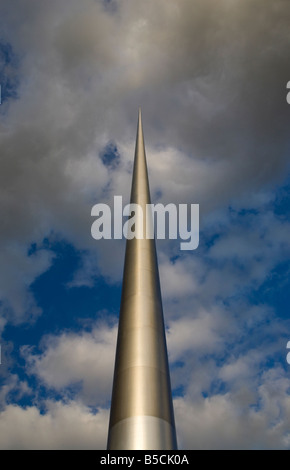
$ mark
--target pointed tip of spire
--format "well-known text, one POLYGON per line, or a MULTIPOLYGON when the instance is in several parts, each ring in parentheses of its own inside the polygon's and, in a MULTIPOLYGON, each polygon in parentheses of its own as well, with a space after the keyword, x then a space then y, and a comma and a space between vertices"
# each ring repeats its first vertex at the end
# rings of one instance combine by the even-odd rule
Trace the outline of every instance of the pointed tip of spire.
POLYGON ((141 106, 139 106, 138 113, 138 128, 141 134, 142 134, 142 119, 141 106))

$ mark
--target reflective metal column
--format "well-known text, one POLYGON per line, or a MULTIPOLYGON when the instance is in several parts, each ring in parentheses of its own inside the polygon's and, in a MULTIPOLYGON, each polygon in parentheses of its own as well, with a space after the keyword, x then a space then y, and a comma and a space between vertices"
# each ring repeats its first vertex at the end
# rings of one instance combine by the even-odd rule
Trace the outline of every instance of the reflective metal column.
MULTIPOLYGON (((111 450, 115 449, 132 450, 140 449, 151 450, 159 449, 163 450, 177 449, 175 426, 170 381, 158 268, 155 244, 155 239, 138 239, 127 240, 126 249, 116 357, 107 448, 111 450)), ((142 207, 144 216, 146 212, 146 204, 150 204, 150 195, 141 116, 141 110, 139 110, 137 133, 131 194, 131 203, 137 203, 142 207)))

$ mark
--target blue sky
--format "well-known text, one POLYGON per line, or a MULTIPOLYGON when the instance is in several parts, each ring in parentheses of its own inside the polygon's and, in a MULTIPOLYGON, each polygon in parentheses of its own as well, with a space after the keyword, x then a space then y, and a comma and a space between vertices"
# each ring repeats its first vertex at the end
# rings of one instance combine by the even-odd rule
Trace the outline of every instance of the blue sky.
POLYGON ((200 244, 196 251, 180 251, 180 240, 157 240, 157 245, 179 448, 189 449, 290 449, 290 366, 286 360, 290 329, 289 315, 290 225, 289 200, 289 108, 286 85, 290 79, 288 19, 290 12, 289 0, 278 0, 266 6, 264 0, 242 1, 182 0, 177 4, 174 0, 111 2, 88 0, 54 0, 37 5, 30 0, 0 1, 0 82, 3 96, 0 108, 1 185, 0 339, 1 349, 0 382, 0 449, 104 449, 106 444, 125 245, 125 240, 94 240, 91 236, 91 207, 98 202, 112 204, 115 195, 122 195, 124 204, 129 200, 138 111, 141 105, 152 202, 200 204, 200 244))

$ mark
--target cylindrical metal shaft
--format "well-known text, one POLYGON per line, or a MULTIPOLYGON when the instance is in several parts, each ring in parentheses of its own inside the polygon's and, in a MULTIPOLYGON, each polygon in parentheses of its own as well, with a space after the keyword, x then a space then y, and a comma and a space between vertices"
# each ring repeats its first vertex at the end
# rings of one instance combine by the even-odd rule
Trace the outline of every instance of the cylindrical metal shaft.
MULTIPOLYGON (((177 449, 176 437, 165 333, 155 240, 144 237, 140 239, 134 238, 126 241, 126 249, 118 336, 108 438, 108 449, 134 450, 138 449, 155 450, 177 449)), ((142 206, 144 217, 146 213, 146 204, 150 204, 150 194, 140 109, 139 114, 131 194, 131 203, 136 203, 142 206)))

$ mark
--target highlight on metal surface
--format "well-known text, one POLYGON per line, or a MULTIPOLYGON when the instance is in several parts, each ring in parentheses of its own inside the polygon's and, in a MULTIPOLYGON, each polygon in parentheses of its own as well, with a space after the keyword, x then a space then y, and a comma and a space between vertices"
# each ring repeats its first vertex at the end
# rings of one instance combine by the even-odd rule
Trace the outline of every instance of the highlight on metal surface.
MULTIPOLYGON (((110 450, 166 450, 177 449, 175 425, 169 371, 163 313, 155 240, 144 237, 139 239, 135 238, 126 241, 126 248, 116 356, 107 447, 110 450)), ((141 116, 141 110, 139 109, 135 154, 131 193, 131 203, 137 203, 142 207, 145 214, 145 205, 150 203, 150 194, 141 116)), ((143 229, 146 230, 145 223, 143 229)))

